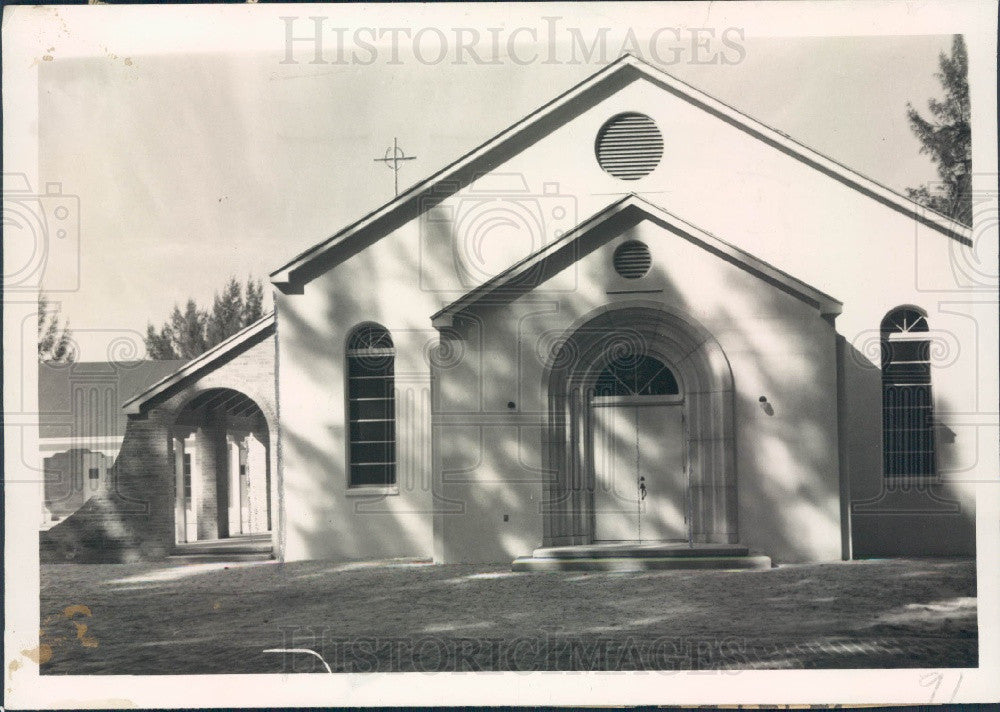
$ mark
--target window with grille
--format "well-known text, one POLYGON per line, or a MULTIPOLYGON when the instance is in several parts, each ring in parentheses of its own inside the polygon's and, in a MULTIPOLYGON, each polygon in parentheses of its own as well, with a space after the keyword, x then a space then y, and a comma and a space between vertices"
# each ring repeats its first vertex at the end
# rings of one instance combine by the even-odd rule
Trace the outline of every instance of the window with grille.
POLYGON ((388 331, 380 325, 366 324, 354 330, 347 341, 346 360, 347 373, 349 442, 349 486, 385 486, 396 484, 395 400, 394 395, 394 344, 388 331))
POLYGON ((599 375, 595 387, 595 396, 675 395, 679 394, 679 387, 675 377, 669 368, 656 358, 645 355, 629 354, 613 358, 599 375))
POLYGON ((930 345, 926 315, 911 306, 892 310, 881 322, 883 411, 883 445, 884 475, 888 477, 910 476, 915 477, 936 475, 933 405, 931 386, 930 345))
POLYGON ((89 480, 98 480, 100 475, 99 468, 89 468, 88 472, 88 476, 89 480))

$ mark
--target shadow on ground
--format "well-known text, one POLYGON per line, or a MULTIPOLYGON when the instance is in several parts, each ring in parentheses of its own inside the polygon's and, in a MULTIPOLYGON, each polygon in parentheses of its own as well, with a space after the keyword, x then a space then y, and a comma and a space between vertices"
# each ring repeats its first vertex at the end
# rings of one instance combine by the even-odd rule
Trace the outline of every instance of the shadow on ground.
POLYGON ((169 565, 43 565, 41 598, 43 674, 151 674, 324 672, 322 662, 307 654, 263 653, 271 648, 307 648, 321 654, 334 671, 617 670, 719 670, 793 668, 971 667, 978 661, 974 562, 961 560, 878 560, 792 566, 757 572, 687 572, 514 574, 504 565, 435 565, 402 560, 374 564, 321 562, 169 565))

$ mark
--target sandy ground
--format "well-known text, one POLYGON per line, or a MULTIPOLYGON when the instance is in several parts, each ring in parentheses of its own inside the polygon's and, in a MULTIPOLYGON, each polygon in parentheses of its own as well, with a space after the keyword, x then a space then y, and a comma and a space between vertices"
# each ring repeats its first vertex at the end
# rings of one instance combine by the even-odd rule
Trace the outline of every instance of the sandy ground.
POLYGON ((795 566, 748 572, 547 573, 513 574, 508 566, 456 565, 437 566, 407 562, 337 564, 324 562, 218 564, 44 565, 41 572, 42 672, 54 674, 146 674, 272 672, 325 672, 324 664, 309 653, 269 653, 265 649, 298 648, 318 652, 333 671, 546 670, 668 670, 775 668, 966 667, 978 664, 974 562, 949 560, 876 560, 795 566))

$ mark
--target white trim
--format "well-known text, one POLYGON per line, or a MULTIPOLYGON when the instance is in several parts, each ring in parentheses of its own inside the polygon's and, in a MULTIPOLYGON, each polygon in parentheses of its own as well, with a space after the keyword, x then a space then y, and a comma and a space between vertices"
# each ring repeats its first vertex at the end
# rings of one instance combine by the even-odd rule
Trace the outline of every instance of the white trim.
POLYGON ((639 395, 617 396, 593 396, 590 400, 591 407, 604 407, 627 406, 636 407, 670 405, 680 405, 684 403, 684 394, 661 394, 659 395, 639 395))
POLYGON ((141 413, 141 407, 145 402, 162 393, 180 381, 211 365, 213 361, 240 347, 247 341, 265 331, 275 323, 275 314, 272 312, 192 360, 173 373, 158 381, 123 404, 122 408, 128 415, 135 415, 141 413))
POLYGON ((579 224, 574 228, 492 279, 474 288, 432 316, 431 320, 436 329, 451 326, 455 314, 492 292, 515 280, 551 254, 618 214, 630 208, 638 209, 650 217, 662 221, 679 229, 683 236, 694 242, 726 255, 760 278, 781 284, 794 294, 819 309, 822 315, 840 315, 843 306, 840 301, 814 288, 752 255, 696 227, 667 211, 634 194, 630 193, 579 224))
POLYGON ((372 496, 398 495, 400 491, 398 485, 392 485, 390 486, 350 486, 345 489, 345 496, 351 497, 372 496))
POLYGON ((920 332, 890 332, 887 340, 891 342, 909 342, 930 341, 932 337, 929 331, 924 331, 920 332))
POLYGON ((656 83, 683 99, 745 130, 752 135, 858 190, 951 237, 971 245, 971 228, 927 208, 828 157, 666 73, 626 53, 621 57, 455 161, 404 192, 391 201, 293 258, 270 274, 271 282, 277 286, 293 284, 292 273, 358 233, 362 232, 418 197, 443 183, 523 131, 538 123, 582 94, 626 70, 634 71, 639 76, 656 83))

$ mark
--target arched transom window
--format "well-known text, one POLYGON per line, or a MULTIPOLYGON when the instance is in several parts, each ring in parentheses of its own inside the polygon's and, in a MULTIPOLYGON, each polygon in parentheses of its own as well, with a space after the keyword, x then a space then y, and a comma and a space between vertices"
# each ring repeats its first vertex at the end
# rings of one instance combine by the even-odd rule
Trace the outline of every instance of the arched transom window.
POLYGON ((889 312, 882 321, 880 328, 882 344, 883 436, 884 475, 889 477, 904 476, 931 476, 936 473, 933 404, 931 387, 930 344, 926 314, 912 307, 900 307, 889 312))
POLYGON ((598 376, 595 386, 595 396, 675 395, 679 393, 679 387, 675 377, 671 370, 655 357, 630 353, 612 358, 598 376))
POLYGON ((356 328, 348 338, 346 353, 348 404, 349 450, 349 486, 385 486, 396 484, 396 448, 394 382, 394 345, 388 330, 378 324, 365 324, 356 328))

